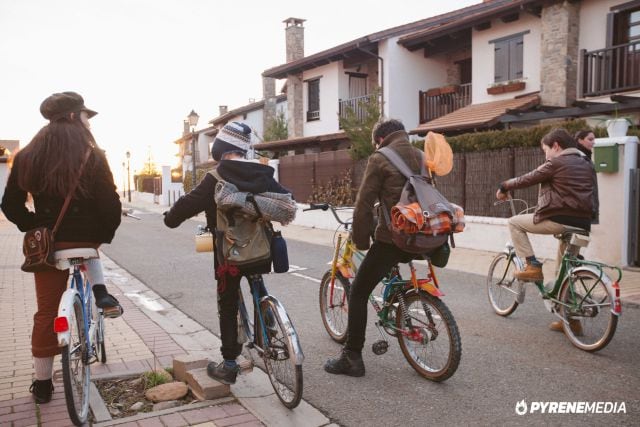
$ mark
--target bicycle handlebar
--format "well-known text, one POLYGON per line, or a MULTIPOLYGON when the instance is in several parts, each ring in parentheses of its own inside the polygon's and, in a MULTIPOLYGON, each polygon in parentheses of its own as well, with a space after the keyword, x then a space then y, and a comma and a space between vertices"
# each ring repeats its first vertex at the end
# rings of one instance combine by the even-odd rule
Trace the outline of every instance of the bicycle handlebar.
POLYGON ((316 210, 320 209, 324 211, 330 210, 338 223, 346 226, 352 223, 349 221, 343 221, 337 214, 337 210, 354 209, 351 207, 347 207, 339 209, 333 206, 328 203, 320 203, 318 204, 314 203, 310 203, 310 207, 303 209, 303 211, 316 210))

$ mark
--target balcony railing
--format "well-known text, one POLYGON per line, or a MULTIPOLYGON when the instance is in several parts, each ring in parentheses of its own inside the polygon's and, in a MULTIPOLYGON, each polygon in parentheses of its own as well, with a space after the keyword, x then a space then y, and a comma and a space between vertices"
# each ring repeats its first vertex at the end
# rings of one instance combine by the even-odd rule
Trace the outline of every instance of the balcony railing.
POLYGON ((456 110, 471 104, 471 83, 453 86, 449 86, 424 92, 419 90, 419 115, 420 123, 424 123, 445 115, 450 113, 456 110))
POLYGON ((601 96, 621 92, 640 89, 640 42, 634 42, 592 51, 581 50, 580 54, 582 67, 581 96, 586 97, 601 96))
POLYGON ((370 94, 343 100, 339 100, 339 116, 341 120, 347 117, 347 111, 352 110, 355 114, 356 118, 362 123, 367 117, 367 109, 366 107, 368 103, 376 100, 376 94, 370 94))

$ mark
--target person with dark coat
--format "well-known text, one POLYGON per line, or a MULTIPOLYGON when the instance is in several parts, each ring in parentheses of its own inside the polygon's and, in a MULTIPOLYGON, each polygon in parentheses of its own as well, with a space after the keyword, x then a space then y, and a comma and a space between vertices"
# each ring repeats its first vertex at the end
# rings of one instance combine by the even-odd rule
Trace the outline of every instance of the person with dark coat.
MULTIPOLYGON (((407 262, 415 257, 411 254, 403 251, 394 245, 391 238, 391 233, 386 224, 385 215, 378 213, 374 242, 370 245, 371 231, 375 224, 374 206, 377 200, 381 202, 380 209, 386 209, 388 214, 393 206, 399 201, 406 178, 382 153, 374 152, 369 158, 362 182, 357 195, 353 220, 353 241, 358 249, 368 251, 357 272, 350 291, 347 332, 347 340, 339 356, 328 360, 323 367, 327 373, 359 377, 366 374, 361 352, 364 346, 367 317, 367 299, 375 287, 390 270, 395 265, 400 262, 407 262)), ((372 142, 377 148, 388 147, 398 153, 416 174, 420 173, 422 162, 422 152, 411 145, 403 124, 399 121, 391 119, 377 123, 372 132, 372 142)))
MULTIPOLYGON (((49 123, 40 130, 27 146, 16 154, 1 204, 5 217, 24 232, 37 227, 45 226, 52 229, 71 186, 76 182, 80 166, 86 157, 86 162, 67 211, 55 237, 55 250, 86 247, 98 248, 102 243, 111 243, 121 220, 121 205, 105 155, 97 145, 90 131, 89 119, 97 113, 85 107, 83 98, 75 92, 55 93, 43 101, 39 110, 49 123), (33 197, 34 211, 27 209, 28 193, 33 197)), ((53 393, 52 374, 54 356, 60 352, 56 335, 53 330, 53 324, 61 297, 67 286, 69 270, 50 270, 34 273, 37 303, 32 336, 32 351, 35 369, 35 380, 30 389, 37 403, 49 402, 53 393)), ((123 313, 119 303, 105 288, 100 259, 87 260, 87 270, 97 306, 116 317, 123 313)))
MULTIPOLYGON (((579 131, 575 134, 574 138, 577 143, 577 148, 589 159, 593 162, 592 153, 595 143, 595 133, 589 129, 584 129, 579 131)), ((591 224, 599 224, 599 197, 597 176, 594 168, 592 177, 594 184, 592 217, 591 224)))
MULTIPOLYGON (((260 193, 267 192, 286 194, 290 192, 279 184, 274 178, 274 169, 270 166, 244 160, 250 146, 251 128, 243 123, 231 122, 224 126, 218 133, 212 147, 212 158, 218 162, 216 170, 220 177, 237 187, 240 192, 260 193)), ((224 360, 220 363, 210 362, 207 368, 208 375, 226 384, 234 384, 240 368, 236 361, 243 347, 238 342, 237 330, 238 294, 241 278, 245 276, 270 272, 270 261, 263 266, 255 268, 251 271, 241 270, 237 272, 222 268, 218 259, 214 256, 214 269, 217 282, 218 307, 222 346, 221 351, 224 360)), ((164 220, 165 225, 171 228, 176 228, 186 220, 201 212, 205 213, 208 230, 216 230, 216 212, 217 208, 214 198, 217 180, 211 173, 207 173, 201 182, 189 193, 181 197, 165 215, 164 220)), ((263 284, 258 287, 261 295, 267 294, 263 284)), ((254 277, 262 283, 259 276, 254 277)))

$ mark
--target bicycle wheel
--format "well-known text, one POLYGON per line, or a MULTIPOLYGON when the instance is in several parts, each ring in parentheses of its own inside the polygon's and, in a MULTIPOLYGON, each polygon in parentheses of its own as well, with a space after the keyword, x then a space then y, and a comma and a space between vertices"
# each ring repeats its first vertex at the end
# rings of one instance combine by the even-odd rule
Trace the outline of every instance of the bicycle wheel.
POLYGON ((428 294, 422 293, 404 294, 404 304, 399 303, 396 319, 396 325, 398 329, 398 339, 402 353, 413 368, 421 375, 430 380, 438 382, 446 380, 454 374, 458 367, 461 357, 461 341, 457 325, 450 311, 442 301, 428 294))
POLYGON ((490 304, 496 313, 501 316, 508 316, 514 312, 518 306, 516 299, 519 293, 517 281, 514 276, 516 269, 514 261, 507 256, 504 252, 495 257, 490 266, 487 278, 487 291, 490 304))
POLYGON ((62 371, 66 404, 71 421, 76 425, 80 426, 86 422, 89 410, 89 399, 90 369, 87 358, 87 350, 85 336, 84 321, 82 304, 79 295, 76 294, 73 302, 73 308, 68 319, 70 334, 70 340, 68 345, 62 348, 62 371))
POLYGON ((333 340, 339 343, 345 343, 347 335, 348 311, 348 295, 350 287, 350 283, 348 279, 344 278, 337 270, 333 286, 331 286, 331 271, 329 270, 324 275, 321 281, 319 291, 319 297, 320 313, 325 329, 333 340))
POLYGON ((262 301, 260 307, 263 318, 265 322, 269 341, 264 347, 263 359, 271 383, 279 399, 286 407, 291 409, 297 407, 302 397, 303 379, 301 365, 297 365, 293 355, 293 347, 292 338, 296 333, 289 318, 281 319, 280 314, 271 301, 262 301))
POLYGON ((94 345, 95 346, 96 358, 103 364, 107 362, 107 358, 105 344, 105 328, 104 317, 101 311, 94 307, 93 312, 94 319, 96 326, 96 335, 94 345))
POLYGON ((591 352, 600 350, 608 344, 615 334, 618 318, 613 312, 613 302, 603 281, 599 279, 597 275, 590 271, 577 271, 567 276, 560 289, 559 300, 563 303, 560 307, 560 313, 564 321, 563 326, 566 335, 573 345, 583 350, 591 352), (574 278, 572 285, 570 277, 574 278))

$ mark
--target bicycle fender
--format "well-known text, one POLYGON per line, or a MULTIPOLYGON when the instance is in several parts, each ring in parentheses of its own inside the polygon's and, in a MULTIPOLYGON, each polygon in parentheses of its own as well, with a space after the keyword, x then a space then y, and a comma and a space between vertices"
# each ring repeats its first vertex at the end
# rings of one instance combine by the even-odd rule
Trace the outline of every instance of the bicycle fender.
MULTIPOLYGON (((616 293, 614 289, 613 284, 611 280, 608 275, 602 272, 602 277, 601 279, 606 288, 613 306, 615 306, 616 299, 616 293)), ((600 271, 592 266, 587 265, 583 265, 570 270, 573 272, 577 272, 586 271, 590 272, 598 277, 600 276, 600 271)), ((612 307, 611 313, 617 316, 620 316, 621 312, 616 312, 612 307)))
POLYGON ((293 355, 295 364, 301 366, 304 360, 304 356, 297 333, 287 313, 281 303, 274 297, 270 295, 262 297, 261 301, 268 301, 276 308, 277 314, 282 324, 286 330, 287 335, 291 338, 291 344, 293 348, 289 348, 289 352, 293 355))
POLYGON ((427 292, 435 297, 440 297, 446 295, 440 291, 436 286, 427 280, 418 280, 418 283, 419 289, 423 290, 427 292))
MULTIPOLYGON (((60 301, 58 309, 57 317, 66 317, 69 319, 72 313, 73 309, 73 302, 75 297, 78 292, 74 289, 67 289, 63 294, 60 301)), ((58 346, 63 347, 69 345, 71 339, 70 336, 70 331, 57 333, 58 346)))

